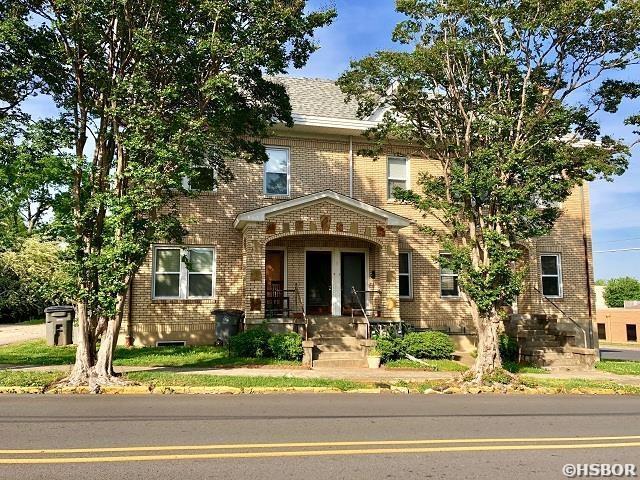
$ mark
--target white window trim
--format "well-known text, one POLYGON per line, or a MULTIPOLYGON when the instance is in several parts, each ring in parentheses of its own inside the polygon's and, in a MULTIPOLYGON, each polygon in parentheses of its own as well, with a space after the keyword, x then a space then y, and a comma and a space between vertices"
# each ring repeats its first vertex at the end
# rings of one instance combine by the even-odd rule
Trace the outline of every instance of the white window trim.
MULTIPOLYGON (((206 299, 204 300, 214 299, 216 295, 216 279, 217 257, 217 249, 213 246, 173 246, 166 245, 162 246, 154 246, 152 258, 152 300, 191 300, 206 299), (192 250, 212 250, 212 268, 211 272, 194 272, 194 274, 212 274, 212 296, 189 296, 189 273, 186 263, 182 260, 183 256, 192 250), (180 258, 179 287, 179 296, 156 296, 155 292, 156 278, 158 274, 156 271, 156 256, 158 250, 179 250, 180 258)), ((167 272, 175 274, 179 272, 167 272)))
POLYGON ((386 179, 387 201, 390 202, 394 202, 398 201, 394 198, 392 193, 389 188, 389 181, 404 181, 406 190, 410 189, 410 159, 406 156, 402 156, 392 155, 387 157, 387 172, 386 179), (392 159, 401 159, 405 160, 405 174, 406 178, 392 178, 390 174, 389 161, 392 159))
POLYGON ((561 254, 557 253, 540 253, 539 257, 540 265, 540 290, 543 296, 547 298, 553 298, 560 299, 564 297, 562 263, 561 258, 561 254), (556 263, 558 272, 557 275, 543 274, 542 265, 542 257, 548 257, 556 257, 556 263), (543 279, 546 277, 557 278, 558 284, 558 295, 544 295, 544 288, 543 279))
MULTIPOLYGON (((442 295, 443 289, 443 285, 442 281, 443 277, 453 277, 458 278, 460 274, 456 273, 443 273, 442 267, 443 266, 439 265, 439 274, 440 294, 440 298, 445 299, 457 299, 461 298, 459 284, 458 285, 458 291, 457 295, 442 295)), ((450 256, 451 254, 447 252, 440 252, 439 256, 450 256)))
POLYGON ((409 282, 409 295, 407 296, 399 295, 399 298, 403 300, 412 300, 414 296, 413 287, 413 280, 412 255, 412 251, 404 250, 399 250, 399 254, 408 254, 408 273, 401 273, 399 268, 398 271, 398 277, 404 276, 408 276, 409 282))
POLYGON ((287 152, 287 194, 273 194, 267 192, 266 171, 267 162, 264 163, 263 168, 263 193, 265 197, 284 198, 290 197, 291 191, 291 155, 290 148, 288 147, 275 146, 265 145, 265 150, 281 150, 287 152))

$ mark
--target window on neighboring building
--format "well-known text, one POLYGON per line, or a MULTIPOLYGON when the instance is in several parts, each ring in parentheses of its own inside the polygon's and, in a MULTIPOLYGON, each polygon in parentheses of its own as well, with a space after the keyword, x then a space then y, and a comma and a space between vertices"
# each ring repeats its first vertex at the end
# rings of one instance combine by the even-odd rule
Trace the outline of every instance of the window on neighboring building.
POLYGON ((543 254, 540 256, 542 291, 543 295, 547 297, 554 297, 559 298, 563 296, 562 285, 562 277, 560 255, 558 254, 543 254))
MULTIPOLYGON (((458 274, 454 271, 452 269, 446 268, 441 265, 440 271, 441 297, 459 297, 458 274)), ((440 256, 444 258, 449 258, 451 254, 443 253, 440 256)))
POLYGON ((627 341, 632 342, 636 342, 637 340, 637 334, 636 325, 634 324, 628 324, 627 323, 626 328, 627 341))
POLYGON ((408 165, 406 157, 388 157, 387 161, 388 171, 388 199, 394 199, 394 189, 397 187, 404 189, 408 189, 408 165))
POLYGON ((405 252, 399 252, 399 294, 400 298, 409 299, 413 297, 412 287, 412 256, 411 252, 405 252))
POLYGON ((290 195, 290 168, 289 149, 285 148, 267 147, 266 150, 269 160, 264 164, 264 191, 265 195, 284 196, 290 195))
POLYGON ((186 249, 178 247, 155 247, 154 252, 153 285, 153 298, 168 299, 201 298, 213 298, 215 289, 215 249, 208 247, 201 247, 186 249))
POLYGON ((597 323, 597 327, 598 339, 601 340, 606 340, 606 325, 603 323, 597 323))

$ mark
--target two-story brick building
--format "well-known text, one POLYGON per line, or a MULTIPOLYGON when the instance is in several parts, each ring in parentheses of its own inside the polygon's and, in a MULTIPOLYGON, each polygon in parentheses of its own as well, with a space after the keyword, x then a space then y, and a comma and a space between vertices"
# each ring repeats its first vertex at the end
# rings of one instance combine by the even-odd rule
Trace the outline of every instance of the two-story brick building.
MULTIPOLYGON (((121 336, 139 345, 155 345, 164 342, 183 342, 188 345, 215 343, 214 309, 243 309, 248 325, 266 321, 274 328, 304 331, 304 317, 309 328, 305 335, 314 341, 316 359, 349 359, 348 353, 359 352, 360 337, 367 337, 368 325, 406 323, 418 328, 431 328, 450 332, 461 350, 474 348, 473 328, 467 305, 459 298, 456 273, 441 269, 436 258, 444 253, 434 239, 420 232, 420 225, 438 226, 434 219, 424 217, 410 206, 401 204, 391 197, 393 187, 415 188, 420 171, 438 171, 438 162, 418 156, 409 145, 388 145, 385 155, 376 160, 356 154, 367 144, 361 132, 374 125, 375 119, 361 120, 356 116, 356 105, 347 102, 332 80, 280 78, 287 88, 293 109, 294 127, 277 126, 266 143, 269 160, 264 166, 237 161, 230 162, 236 179, 195 197, 182 198, 179 211, 189 232, 182 245, 155 245, 133 281, 121 336)), ((592 348, 590 321, 593 307, 588 187, 582 187, 567 200, 563 214, 552 234, 528 245, 529 270, 526 288, 519 300, 513 326, 515 334, 532 336, 541 328, 566 333, 558 345, 541 345, 560 359, 571 356, 563 343, 592 348)))

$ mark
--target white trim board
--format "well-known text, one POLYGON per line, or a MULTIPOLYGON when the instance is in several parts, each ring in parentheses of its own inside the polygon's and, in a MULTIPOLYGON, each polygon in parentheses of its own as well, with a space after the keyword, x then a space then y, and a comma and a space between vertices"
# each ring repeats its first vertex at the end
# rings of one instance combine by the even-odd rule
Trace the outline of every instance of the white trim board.
POLYGON ((331 190, 326 190, 316 193, 281 202, 265 207, 239 214, 234 221, 234 228, 241 230, 249 223, 265 221, 268 215, 278 213, 303 206, 308 204, 322 200, 329 200, 351 209, 386 220, 389 226, 402 228, 410 225, 410 220, 404 217, 338 193, 331 190))

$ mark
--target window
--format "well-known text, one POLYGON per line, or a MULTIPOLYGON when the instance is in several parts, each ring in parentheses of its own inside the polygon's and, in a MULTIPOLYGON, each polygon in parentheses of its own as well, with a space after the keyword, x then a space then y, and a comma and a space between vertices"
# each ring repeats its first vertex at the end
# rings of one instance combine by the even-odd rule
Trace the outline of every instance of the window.
POLYGON ((197 248, 185 249, 178 247, 156 247, 154 251, 153 290, 153 297, 161 299, 210 298, 214 297, 215 267, 215 250, 211 248, 197 248))
POLYGON ((201 191, 199 192, 213 191, 217 191, 217 173, 213 167, 200 167, 194 168, 194 174, 189 178, 183 178, 183 187, 188 190, 201 191))
POLYGON ((388 157, 387 161, 388 171, 388 199, 394 199, 394 189, 397 187, 404 189, 408 189, 408 168, 407 159, 403 157, 388 157))
POLYGON ((266 151, 269 159, 264 166, 264 195, 284 196, 288 196, 290 188, 290 171, 289 150, 286 148, 281 148, 267 147, 266 151))
POLYGON ((626 324, 626 329, 627 341, 632 342, 636 342, 637 340, 637 334, 636 325, 634 324, 626 324))
POLYGON ((597 329, 598 339, 601 340, 606 340, 606 325, 603 323, 597 323, 597 329))
POLYGON ((400 298, 409 299, 413 297, 412 286, 412 256, 411 252, 399 252, 399 294, 400 298))
POLYGON ((560 298, 563 296, 562 285, 562 279, 560 255, 556 254, 544 254, 540 256, 541 268, 541 272, 542 292, 545 297, 551 297, 560 298))
MULTIPOLYGON (((443 267, 441 263, 440 271, 441 297, 459 297, 458 276, 456 272, 451 269, 443 267)), ((444 253, 440 254, 441 259, 444 259, 450 258, 450 254, 444 253)))

